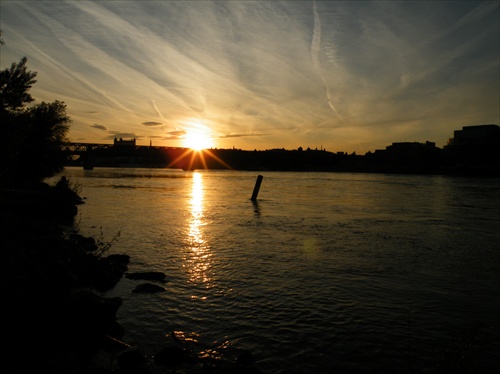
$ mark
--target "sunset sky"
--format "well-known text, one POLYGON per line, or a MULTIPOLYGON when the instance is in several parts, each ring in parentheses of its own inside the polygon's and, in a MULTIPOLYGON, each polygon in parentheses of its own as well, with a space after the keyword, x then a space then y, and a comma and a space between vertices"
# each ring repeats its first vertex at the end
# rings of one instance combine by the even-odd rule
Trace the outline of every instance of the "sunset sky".
POLYGON ((38 72, 37 82, 31 91, 37 102, 60 100, 67 104, 67 111, 73 122, 69 135, 73 142, 110 143, 114 137, 134 138, 142 145, 185 146, 184 138, 194 134, 207 140, 207 147, 257 149, 308 147, 362 154, 401 141, 434 141, 441 148, 456 130, 469 125, 500 124, 499 1, 119 1, 0 1, 0 7, 2 38, 6 44, 1 47, 1 70, 27 55, 29 69, 38 72))

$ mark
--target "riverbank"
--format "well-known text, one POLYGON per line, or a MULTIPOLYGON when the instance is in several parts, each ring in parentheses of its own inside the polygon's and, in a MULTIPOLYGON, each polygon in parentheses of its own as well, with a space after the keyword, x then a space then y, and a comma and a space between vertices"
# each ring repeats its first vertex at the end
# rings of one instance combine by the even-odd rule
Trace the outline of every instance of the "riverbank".
MULTIPOLYGON (((152 357, 146 357, 141 351, 125 338, 126 334, 118 322, 116 314, 123 302, 119 297, 109 298, 105 296, 128 271, 129 256, 120 254, 106 255, 110 244, 81 235, 75 230, 73 222, 82 200, 69 186, 65 179, 55 187, 42 184, 25 189, 0 189, 0 234, 2 238, 2 246, 0 266, 0 292, 3 302, 3 312, 4 347, 0 352, 0 368, 3 373, 137 373, 176 372, 259 373, 253 364, 253 356, 248 352, 239 352, 233 363, 198 357, 198 352, 189 349, 179 337, 172 333, 172 344, 164 347, 152 357)), ((156 292, 165 291, 161 286, 162 274, 146 273, 142 274, 127 274, 128 278, 149 283, 140 283, 134 292, 156 292)))
POLYGON ((109 299, 101 296, 102 292, 114 286, 126 270, 129 259, 126 255, 105 256, 99 253, 99 246, 93 238, 86 238, 71 230, 73 218, 76 214, 78 205, 83 201, 67 186, 50 187, 44 183, 25 189, 4 189, 0 191, 0 234, 2 238, 2 246, 0 268, 0 290, 3 302, 3 347, 0 357, 2 372, 13 373, 36 372, 87 372, 92 365, 92 357, 106 346, 108 337, 119 339, 124 333, 116 321, 116 312, 121 304, 120 298, 109 299))

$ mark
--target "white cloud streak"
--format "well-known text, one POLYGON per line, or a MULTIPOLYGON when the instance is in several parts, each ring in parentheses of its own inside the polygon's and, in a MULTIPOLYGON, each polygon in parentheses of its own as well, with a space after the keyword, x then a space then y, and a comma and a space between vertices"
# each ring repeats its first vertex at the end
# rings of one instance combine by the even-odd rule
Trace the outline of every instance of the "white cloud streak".
POLYGON ((313 7, 314 21, 313 34, 311 46, 311 54, 313 62, 315 69, 320 77, 325 87, 326 94, 326 98, 329 106, 335 114, 341 118, 334 105, 330 87, 321 70, 319 59, 320 50, 321 46, 321 21, 317 9, 316 1, 313 1, 313 7))

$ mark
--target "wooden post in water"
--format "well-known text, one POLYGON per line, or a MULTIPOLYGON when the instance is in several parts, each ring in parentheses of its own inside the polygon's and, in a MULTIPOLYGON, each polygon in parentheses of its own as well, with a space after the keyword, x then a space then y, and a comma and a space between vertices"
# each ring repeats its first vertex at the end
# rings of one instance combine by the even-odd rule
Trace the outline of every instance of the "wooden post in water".
POLYGON ((251 199, 252 201, 256 201, 263 178, 263 176, 262 175, 258 175, 254 188, 253 193, 251 199))

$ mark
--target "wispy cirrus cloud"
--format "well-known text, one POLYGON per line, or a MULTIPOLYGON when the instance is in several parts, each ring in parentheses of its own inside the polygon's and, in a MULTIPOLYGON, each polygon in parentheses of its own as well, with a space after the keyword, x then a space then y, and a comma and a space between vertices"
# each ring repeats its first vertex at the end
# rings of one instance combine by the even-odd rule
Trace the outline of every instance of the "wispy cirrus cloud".
POLYGON ((137 2, 0 2, 3 34, 2 64, 9 64, 27 54, 29 67, 38 72, 38 82, 31 91, 38 100, 64 100, 74 124, 70 136, 94 141, 98 130, 117 129, 115 136, 164 139, 166 145, 178 145, 193 122, 202 122, 211 130, 220 147, 236 144, 239 148, 312 147, 323 146, 341 151, 361 150, 359 145, 372 150, 403 139, 414 141, 432 140, 441 145, 462 125, 500 122, 498 109, 500 77, 498 2, 485 1, 461 2, 353 2, 301 1, 278 2, 264 1, 145 1, 137 2))
POLYGON ((230 134, 222 135, 218 136, 219 139, 236 138, 249 137, 256 136, 260 137, 261 136, 265 136, 268 134, 261 133, 257 133, 255 134, 230 134))

